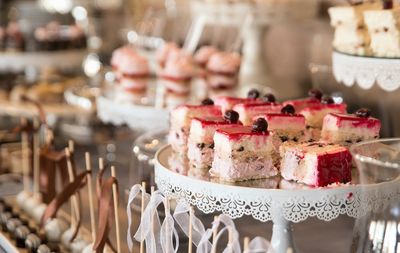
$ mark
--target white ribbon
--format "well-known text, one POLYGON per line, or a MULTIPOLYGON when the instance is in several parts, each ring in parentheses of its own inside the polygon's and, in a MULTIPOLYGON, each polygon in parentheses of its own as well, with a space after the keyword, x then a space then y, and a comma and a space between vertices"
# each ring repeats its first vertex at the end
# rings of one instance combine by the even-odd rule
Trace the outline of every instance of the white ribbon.
MULTIPOLYGON (((189 236, 189 230, 190 216, 189 214, 190 210, 190 206, 187 202, 183 201, 179 201, 176 207, 173 215, 175 219, 175 220, 179 225, 184 233, 188 236, 189 236)), ((206 233, 204 226, 200 219, 193 215, 192 220, 192 239, 194 244, 198 247, 203 235, 206 233)), ((210 249, 211 245, 208 241, 208 243, 207 247, 210 249)))
POLYGON ((226 247, 223 251, 223 253, 241 253, 241 250, 239 240, 239 234, 232 220, 227 215, 221 214, 223 215, 218 216, 216 220, 212 223, 212 227, 206 231, 201 239, 197 249, 196 253, 206 253, 210 252, 209 241, 210 237, 217 231, 221 223, 223 223, 225 227, 220 230, 211 245, 211 252, 214 252, 218 244, 219 239, 223 235, 226 230, 231 233, 232 240, 228 243, 226 247))
POLYGON ((146 247, 146 252, 158 253, 162 252, 160 244, 160 233, 159 233, 161 225, 160 224, 160 220, 158 214, 157 209, 159 205, 164 203, 164 197, 161 192, 157 190, 150 196, 150 200, 145 209, 142 215, 140 225, 135 235, 134 236, 135 240, 140 242, 145 241, 146 247))
POLYGON ((249 244, 248 250, 247 250, 242 253, 257 253, 261 252, 268 253, 274 253, 274 252, 271 245, 269 241, 262 237, 255 237, 249 244))
POLYGON ((179 238, 176 228, 175 230, 174 220, 170 212, 166 212, 165 214, 165 218, 162 225, 161 230, 160 239, 163 252, 164 253, 169 253, 173 252, 177 253, 179 249, 179 238), (173 237, 175 237, 175 247, 174 249, 173 242, 173 237))
MULTIPOLYGON (((128 222, 127 239, 128 246, 131 253, 133 246, 133 244, 131 232, 132 218, 132 213, 131 206, 133 202, 136 198, 139 193, 141 192, 145 192, 145 188, 144 190, 142 186, 143 185, 137 184, 133 186, 132 186, 129 193, 128 202, 126 209, 127 214, 128 218, 128 222)), ((147 193, 145 193, 144 203, 146 206, 149 201, 150 195, 147 193)), ((143 213, 142 216, 143 218, 143 213)))

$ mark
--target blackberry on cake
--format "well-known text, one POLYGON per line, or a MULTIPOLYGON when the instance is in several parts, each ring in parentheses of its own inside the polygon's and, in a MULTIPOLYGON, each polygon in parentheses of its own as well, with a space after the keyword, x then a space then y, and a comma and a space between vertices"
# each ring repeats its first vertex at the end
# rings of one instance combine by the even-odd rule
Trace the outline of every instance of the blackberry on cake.
POLYGON ((320 142, 314 142, 310 143, 304 143, 300 144, 288 143, 283 144, 280 148, 281 162, 280 169, 282 177, 287 180, 291 180, 311 186, 320 187, 335 183, 346 183, 351 181, 352 156, 347 148, 339 145, 320 142))
POLYGON ((278 170, 276 166, 278 156, 274 147, 272 137, 267 129, 269 124, 261 118, 256 120, 252 126, 245 126, 223 127, 217 129, 214 135, 214 159, 210 171, 210 175, 218 178, 223 181, 233 182, 242 181, 253 179, 269 178, 278 174, 278 170))

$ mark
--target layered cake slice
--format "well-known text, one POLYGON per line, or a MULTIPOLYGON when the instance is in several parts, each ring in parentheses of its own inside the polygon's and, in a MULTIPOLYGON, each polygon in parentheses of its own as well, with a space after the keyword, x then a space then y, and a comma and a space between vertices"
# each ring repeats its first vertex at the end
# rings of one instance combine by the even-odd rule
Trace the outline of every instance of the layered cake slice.
POLYGON ((300 144, 286 143, 280 147, 281 161, 281 166, 280 168, 282 177, 287 180, 291 180, 309 185, 311 186, 320 187, 335 183, 346 183, 351 181, 352 156, 347 148, 337 145, 318 142, 300 144))
POLYGON ((289 104, 283 107, 280 113, 271 113, 259 115, 254 118, 255 120, 261 117, 265 119, 268 123, 268 130, 274 132, 275 136, 278 136, 282 142, 291 141, 297 142, 305 139, 305 132, 306 128, 305 119, 303 115, 299 114, 295 114, 295 110, 293 106, 289 104))
POLYGON ((190 169, 201 170, 206 170, 208 171, 211 167, 214 155, 214 139, 213 141, 214 134, 217 129, 222 127, 226 128, 231 127, 236 127, 242 125, 238 122, 239 116, 237 112, 231 110, 225 111, 224 117, 218 117, 196 118, 192 119, 191 124, 189 137, 188 144, 188 154, 190 169))
POLYGON ((233 109, 235 105, 239 104, 264 103, 268 103, 268 102, 272 103, 276 101, 274 95, 272 94, 267 94, 260 98, 260 94, 258 90, 254 89, 253 89, 248 92, 247 97, 248 98, 242 98, 226 96, 220 96, 216 97, 215 102, 216 105, 221 106, 221 109, 223 113, 228 110, 232 110, 233 109))
POLYGON ((221 117, 222 113, 221 112, 220 107, 214 105, 212 100, 207 99, 202 102, 202 105, 182 105, 177 107, 171 111, 170 118, 170 131, 168 137, 168 141, 174 151, 186 157, 187 155, 187 144, 189 133, 191 121, 194 117, 200 118, 211 117, 221 117))
POLYGON ((323 124, 321 135, 321 139, 328 142, 348 146, 352 144, 357 142, 379 138, 379 134, 381 126, 380 120, 372 117, 370 117, 370 110, 366 109, 359 109, 354 115, 340 114, 334 113, 326 115, 324 119, 323 124))
POLYGON ((369 33, 371 40, 371 48, 374 55, 380 57, 400 57, 400 5, 393 6, 393 1, 383 1, 383 7, 377 8, 374 10, 369 10, 365 11, 364 16, 365 22, 368 28, 369 33))
POLYGON ((240 116, 239 119, 243 124, 243 125, 248 126, 252 124, 253 120, 254 117, 261 114, 272 113, 280 113, 280 112, 282 108, 282 104, 275 103, 271 103, 267 102, 268 103, 246 103, 238 104, 233 107, 233 110, 238 112, 240 116))
POLYGON ((305 117, 307 126, 312 128, 316 128, 321 129, 322 127, 323 119, 327 114, 332 113, 346 113, 346 111, 347 105, 343 103, 337 105, 331 97, 324 97, 321 101, 320 103, 311 105, 311 106, 306 107, 300 111, 298 112, 301 114, 305 117))
POLYGON ((278 174, 278 168, 275 166, 278 156, 274 147, 272 137, 268 131, 268 123, 263 119, 259 119, 251 126, 242 126, 223 128, 217 129, 214 136, 214 158, 210 172, 210 176, 219 177, 220 180, 233 182, 254 179, 268 178, 278 174))
POLYGON ((329 13, 331 20, 331 24, 335 29, 335 33, 333 43, 334 48, 341 52, 352 54, 361 55, 368 55, 371 53, 370 44, 370 37, 367 29, 364 23, 364 19, 363 15, 364 11, 377 8, 380 4, 372 3, 361 3, 361 1, 351 6, 342 6, 332 7, 329 9, 329 13))
POLYGON ((315 89, 310 89, 308 93, 309 97, 300 99, 290 100, 283 102, 283 106, 290 105, 294 106, 296 112, 298 112, 307 107, 317 104, 319 104, 322 98, 322 92, 318 89, 317 89, 313 88, 315 89))

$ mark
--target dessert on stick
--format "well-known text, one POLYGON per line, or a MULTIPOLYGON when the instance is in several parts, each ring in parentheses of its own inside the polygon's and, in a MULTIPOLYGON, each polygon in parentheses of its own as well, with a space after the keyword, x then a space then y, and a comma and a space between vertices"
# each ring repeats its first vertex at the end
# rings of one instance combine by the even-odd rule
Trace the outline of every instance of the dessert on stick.
POLYGON ((156 55, 157 61, 162 69, 163 68, 164 68, 167 61, 170 58, 171 54, 172 54, 180 50, 181 50, 176 43, 172 42, 170 42, 165 44, 158 50, 156 55))
POLYGON ((241 58, 239 54, 231 52, 217 52, 210 57, 206 67, 207 71, 207 83, 210 89, 220 90, 221 89, 231 89, 236 87, 238 83, 238 76, 240 68, 241 62, 241 58))
POLYGON ((273 144, 272 136, 268 130, 268 124, 262 117, 253 122, 253 126, 241 126, 217 129, 214 136, 215 149, 214 152, 214 158, 210 172, 211 176, 218 177, 220 180, 233 182, 254 179, 268 178, 278 174, 278 170, 276 166, 278 155, 273 144))
POLYGON ((362 141, 375 139, 379 138, 379 134, 381 126, 380 120, 375 118, 371 117, 371 110, 363 108, 355 112, 355 114, 339 114, 333 113, 329 114, 324 117, 323 125, 321 135, 321 140, 330 143, 334 143, 339 144, 343 146, 349 146, 355 143, 362 141))
POLYGON ((334 144, 330 144, 322 142, 314 142, 310 143, 304 143, 300 144, 288 143, 283 144, 280 148, 281 164, 280 168, 282 177, 287 180, 291 180, 311 186, 320 187, 335 183, 346 183, 351 181, 352 157, 348 149, 342 146, 334 144))

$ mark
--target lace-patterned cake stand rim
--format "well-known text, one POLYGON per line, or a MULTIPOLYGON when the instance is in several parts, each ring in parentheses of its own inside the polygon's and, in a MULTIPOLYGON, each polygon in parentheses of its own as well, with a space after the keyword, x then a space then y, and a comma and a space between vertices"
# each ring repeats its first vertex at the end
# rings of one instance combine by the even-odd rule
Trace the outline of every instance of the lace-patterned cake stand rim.
POLYGON ((179 174, 169 169, 168 161, 172 156, 172 148, 168 145, 159 150, 155 157, 155 181, 158 187, 166 196, 190 203, 205 213, 212 213, 218 211, 228 215, 232 218, 239 218, 245 215, 251 215, 254 219, 264 222, 272 220, 274 224, 273 229, 273 235, 271 241, 276 253, 286 253, 289 248, 296 252, 292 237, 292 222, 301 222, 312 216, 325 221, 330 221, 342 214, 357 218, 361 217, 371 212, 381 211, 391 203, 400 200, 400 187, 399 180, 376 184, 363 185, 359 184, 320 188, 276 189, 260 188, 230 185, 212 182, 206 179, 200 179, 179 174))
POLYGON ((335 51, 332 55, 332 65, 334 77, 337 81, 342 83, 346 86, 350 87, 356 84, 363 89, 367 90, 371 88, 376 84, 385 91, 390 92, 394 91, 400 88, 400 58, 385 58, 362 56, 351 55, 335 51))

